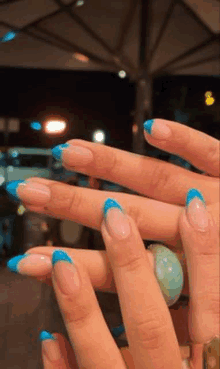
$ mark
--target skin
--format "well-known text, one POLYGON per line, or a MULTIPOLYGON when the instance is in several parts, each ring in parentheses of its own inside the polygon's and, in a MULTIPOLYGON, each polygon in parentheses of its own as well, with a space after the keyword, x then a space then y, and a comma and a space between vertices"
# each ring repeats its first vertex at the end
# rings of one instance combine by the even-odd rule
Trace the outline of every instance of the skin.
MULTIPOLYGON (((152 253, 144 248, 142 239, 160 240, 180 257, 185 252, 184 272, 186 283, 183 292, 190 295, 188 322, 190 338, 192 342, 191 368, 201 369, 201 359, 203 344, 209 341, 214 335, 218 335, 219 319, 219 211, 220 144, 217 139, 179 123, 157 119, 164 122, 170 127, 172 134, 168 141, 159 141, 145 133, 145 138, 150 144, 170 153, 180 156, 208 175, 194 173, 166 162, 98 144, 76 139, 68 141, 71 145, 82 146, 91 150, 94 158, 92 163, 82 165, 75 155, 63 150, 63 164, 66 168, 98 178, 109 180, 138 192, 141 196, 76 187, 41 178, 31 178, 29 182, 36 182, 48 185, 52 194, 50 202, 36 207, 36 196, 24 186, 19 186, 18 193, 26 208, 32 211, 62 219, 70 219, 81 224, 101 231, 107 251, 64 249, 73 259, 77 266, 82 281, 91 294, 91 306, 97 304, 92 296, 93 288, 103 291, 118 292, 130 348, 137 368, 145 368, 144 363, 148 363, 147 368, 161 368, 163 364, 157 359, 162 357, 166 364, 165 368, 180 368, 181 360, 180 351, 169 311, 161 298, 153 271, 152 253), (105 226, 102 209, 104 202, 107 197, 114 197, 126 211, 132 228, 133 246, 132 253, 113 253, 115 241, 111 239, 105 226), (190 188, 195 188, 202 192, 206 202, 209 220, 208 232, 195 231, 188 222, 185 207, 186 194, 190 188), (150 309, 138 293, 138 287, 146 276, 152 281, 153 289, 145 292, 154 295, 156 304, 151 308, 165 323, 163 328, 149 326, 150 309), (136 293, 140 306, 145 306, 145 313, 138 318, 144 323, 141 331, 133 328, 139 326, 134 305, 128 313, 124 306, 128 306, 129 296, 136 293), (136 289, 131 291, 129 267, 135 271, 133 277, 137 278, 136 289), (139 336, 150 331, 154 332, 151 337, 147 336, 142 341, 139 336), (120 260, 127 260, 127 269, 120 267, 120 260), (172 354, 174 364, 168 362, 172 354), (129 321, 133 315, 134 325, 129 321), (141 262, 135 264, 135 257, 141 262), (165 346, 169 341, 169 347, 165 346)), ((109 342, 108 349, 118 364, 118 368, 125 368, 118 350, 111 341, 104 324, 100 322, 101 340, 99 347, 105 342, 109 342)), ((83 342, 76 338, 74 323, 72 328, 68 331, 72 345, 78 344, 77 357, 79 368, 85 367, 94 368, 85 363, 87 355, 83 351, 83 342)), ((32 276, 53 286, 57 293, 57 287, 53 276, 52 267, 46 275, 36 274, 32 276)), ((38 247, 27 251, 28 253, 47 255, 50 259, 55 247, 38 247)), ((60 368, 69 368, 65 358, 66 347, 71 353, 71 361, 76 357, 67 341, 64 350, 61 346, 62 360, 60 368)), ((43 354, 45 369, 58 368, 58 364, 49 362, 43 354)), ((57 294, 59 305, 66 311, 67 307, 62 296, 57 294)), ((88 332, 90 322, 84 324, 83 331, 88 332)), ((119 250, 126 250, 127 240, 119 250)), ((93 350, 93 355, 100 355, 100 351, 93 350)), ((68 309, 76 303, 76 297, 71 303, 68 309)), ((79 305, 83 295, 79 294, 79 305)), ((95 338, 91 337, 91 345, 95 338)), ((77 319, 77 314, 72 319, 77 319)))

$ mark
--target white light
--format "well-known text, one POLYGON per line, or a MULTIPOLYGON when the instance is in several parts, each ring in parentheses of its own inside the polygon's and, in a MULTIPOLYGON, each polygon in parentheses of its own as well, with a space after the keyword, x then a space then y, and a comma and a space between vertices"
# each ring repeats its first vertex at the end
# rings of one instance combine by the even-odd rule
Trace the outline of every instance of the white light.
POLYGON ((125 78, 126 76, 126 72, 122 70, 118 73, 118 74, 120 78, 125 78))
POLYGON ((98 130, 94 132, 93 137, 93 142, 102 143, 106 142, 105 141, 105 133, 103 131, 99 130, 98 130))
POLYGON ((45 132, 50 134, 51 133, 60 133, 64 131, 66 127, 66 123, 64 121, 52 120, 50 121, 48 121, 45 126, 45 132))
POLYGON ((76 6, 80 7, 80 6, 84 5, 84 0, 78 0, 76 4, 76 6))

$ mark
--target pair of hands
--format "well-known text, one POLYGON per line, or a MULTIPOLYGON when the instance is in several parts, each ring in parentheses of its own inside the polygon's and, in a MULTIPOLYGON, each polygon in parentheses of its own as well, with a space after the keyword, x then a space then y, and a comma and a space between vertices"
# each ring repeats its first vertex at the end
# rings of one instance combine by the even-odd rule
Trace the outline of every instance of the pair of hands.
MULTIPOLYGON (((20 186, 17 191, 26 208, 32 211, 58 218, 71 220, 101 231, 107 251, 97 251, 63 248, 73 260, 79 277, 80 287, 75 285, 75 291, 68 295, 61 294, 56 269, 51 263, 54 247, 37 247, 27 251, 29 255, 39 255, 39 261, 31 265, 31 256, 20 262, 19 269, 20 273, 34 277, 54 287, 60 308, 69 334, 71 345, 60 335, 56 333, 57 341, 50 341, 50 349, 60 353, 61 359, 51 363, 47 355, 43 354, 45 369, 56 368, 126 368, 125 364, 104 320, 93 289, 118 293, 130 349, 136 368, 163 369, 181 368, 181 355, 169 310, 162 295, 154 274, 154 256, 151 251, 145 249, 142 239, 162 241, 173 251, 186 254, 186 262, 184 271, 186 283, 184 293, 190 294, 189 319, 189 333, 194 346, 201 346, 219 334, 219 193, 220 159, 219 141, 203 133, 178 123, 155 119, 171 128, 172 136, 165 141, 156 140, 153 135, 144 134, 150 144, 170 153, 178 155, 209 175, 198 174, 162 161, 102 145, 76 139, 68 141, 70 145, 87 148, 92 152, 92 162, 82 158, 70 148, 63 151, 63 165, 68 169, 117 183, 144 196, 140 196, 75 187, 40 178, 31 178, 25 186, 20 186), (109 197, 116 199, 126 212, 132 232, 128 238, 117 240, 107 228, 102 211, 105 200, 109 197), (192 188, 198 189, 202 194, 206 202, 209 224, 206 231, 198 231, 189 223, 185 204, 187 191, 192 188), (50 189, 50 199, 45 202, 44 196, 38 196, 33 187, 42 184, 50 189)), ((191 359, 191 367, 202 369, 201 358, 195 355, 191 359)))

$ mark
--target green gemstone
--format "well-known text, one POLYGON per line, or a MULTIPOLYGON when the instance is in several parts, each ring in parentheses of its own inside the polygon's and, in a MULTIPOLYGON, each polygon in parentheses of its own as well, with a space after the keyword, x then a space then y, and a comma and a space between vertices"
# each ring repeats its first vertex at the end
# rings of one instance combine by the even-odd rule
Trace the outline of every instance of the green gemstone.
POLYGON ((160 244, 154 244, 149 246, 149 248, 152 252, 154 256, 154 269, 155 275, 157 279, 166 302, 169 307, 173 305, 178 299, 180 295, 183 288, 184 282, 184 276, 183 272, 182 267, 176 255, 170 250, 166 247, 160 244))

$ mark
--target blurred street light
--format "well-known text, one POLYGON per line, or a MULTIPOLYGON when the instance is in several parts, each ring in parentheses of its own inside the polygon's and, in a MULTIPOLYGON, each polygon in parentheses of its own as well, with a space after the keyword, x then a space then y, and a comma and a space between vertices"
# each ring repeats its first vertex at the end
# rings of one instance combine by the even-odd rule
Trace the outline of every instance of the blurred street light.
POLYGON ((93 142, 102 143, 104 144, 105 142, 105 133, 101 130, 96 130, 93 134, 93 142))
POLYGON ((59 134, 64 132, 67 126, 65 121, 59 120, 48 120, 45 125, 45 133, 52 134, 59 134))

